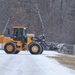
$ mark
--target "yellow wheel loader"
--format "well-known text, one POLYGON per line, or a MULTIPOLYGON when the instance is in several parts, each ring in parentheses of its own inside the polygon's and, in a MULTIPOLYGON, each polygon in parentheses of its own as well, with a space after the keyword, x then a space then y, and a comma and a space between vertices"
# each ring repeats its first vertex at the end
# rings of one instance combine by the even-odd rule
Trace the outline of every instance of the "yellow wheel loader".
POLYGON ((23 51, 30 50, 28 51, 32 54, 41 54, 43 51, 43 49, 40 43, 34 41, 33 39, 35 35, 33 34, 27 34, 27 32, 26 27, 20 26, 12 26, 12 30, 14 30, 12 32, 14 33, 10 34, 10 30, 8 29, 9 38, 8 36, 4 36, 2 33, 0 36, 0 45, 3 45, 4 47, 4 51, 8 54, 17 54, 21 51, 23 51))

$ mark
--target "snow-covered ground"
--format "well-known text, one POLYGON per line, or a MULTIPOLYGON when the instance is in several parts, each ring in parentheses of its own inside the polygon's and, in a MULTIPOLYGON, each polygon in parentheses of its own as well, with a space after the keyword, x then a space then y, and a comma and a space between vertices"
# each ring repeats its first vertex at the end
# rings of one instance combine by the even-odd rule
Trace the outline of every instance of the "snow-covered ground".
POLYGON ((60 64, 54 59, 50 58, 50 59, 45 56, 52 56, 59 55, 57 52, 45 51, 44 52, 42 55, 32 55, 28 52, 26 51, 20 52, 20 53, 16 55, 12 54, 13 55, 7 54, 3 51, 1 49, 0 54, 0 75, 75 75, 75 71, 71 70, 68 68, 67 68, 60 64))

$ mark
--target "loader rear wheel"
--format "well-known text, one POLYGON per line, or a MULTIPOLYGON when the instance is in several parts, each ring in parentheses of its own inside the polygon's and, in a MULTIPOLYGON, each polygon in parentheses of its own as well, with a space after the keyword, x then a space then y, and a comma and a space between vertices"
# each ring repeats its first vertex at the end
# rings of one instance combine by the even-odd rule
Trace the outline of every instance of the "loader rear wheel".
POLYGON ((31 54, 40 54, 41 49, 42 49, 40 45, 41 44, 35 43, 31 43, 29 46, 29 50, 31 54))
POLYGON ((21 51, 15 51, 14 54, 17 54, 21 51))
POLYGON ((8 54, 14 54, 15 50, 16 52, 16 47, 14 43, 6 43, 4 47, 5 52, 8 54))

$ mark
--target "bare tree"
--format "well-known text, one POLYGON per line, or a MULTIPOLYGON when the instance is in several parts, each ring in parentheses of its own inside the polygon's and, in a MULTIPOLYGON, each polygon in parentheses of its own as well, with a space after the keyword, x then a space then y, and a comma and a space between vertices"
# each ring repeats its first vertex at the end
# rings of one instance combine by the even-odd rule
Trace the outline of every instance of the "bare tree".
POLYGON ((32 1, 26 2, 28 1, 22 1, 21 3, 21 0, 18 1, 23 5, 26 5, 24 4, 28 5, 37 13, 40 20, 43 32, 43 34, 45 29, 43 28, 45 28, 41 14, 40 10, 39 9, 37 4, 33 4, 33 2, 32 1))
POLYGON ((10 21, 10 18, 8 18, 8 19, 5 26, 2 34, 4 34, 10 21))
POLYGON ((62 33, 63 21, 63 0, 60 0, 60 13, 61 11, 60 18, 60 32, 62 33))

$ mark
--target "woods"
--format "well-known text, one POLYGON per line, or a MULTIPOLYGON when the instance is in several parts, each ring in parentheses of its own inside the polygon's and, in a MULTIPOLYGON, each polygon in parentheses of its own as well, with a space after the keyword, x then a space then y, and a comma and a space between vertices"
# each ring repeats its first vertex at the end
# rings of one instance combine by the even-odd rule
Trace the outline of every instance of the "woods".
POLYGON ((5 27, 9 18, 10 18, 10 20, 7 27, 10 27, 11 30, 11 25, 13 24, 26 26, 28 28, 28 32, 31 33, 33 33, 37 35, 44 34, 46 35, 48 41, 52 42, 65 43, 70 44, 74 44, 75 42, 75 0, 0 0, 0 33, 3 33, 5 27))

